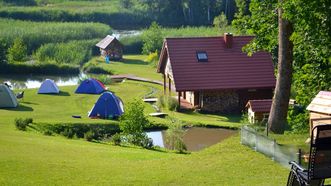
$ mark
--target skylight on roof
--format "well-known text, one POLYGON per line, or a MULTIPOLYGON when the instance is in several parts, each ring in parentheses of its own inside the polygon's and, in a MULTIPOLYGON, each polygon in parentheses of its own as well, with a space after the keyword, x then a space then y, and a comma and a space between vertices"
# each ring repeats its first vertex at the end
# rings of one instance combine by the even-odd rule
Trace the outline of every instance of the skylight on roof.
POLYGON ((207 62, 208 61, 208 57, 206 52, 202 51, 198 51, 197 54, 198 63, 199 62, 207 62))

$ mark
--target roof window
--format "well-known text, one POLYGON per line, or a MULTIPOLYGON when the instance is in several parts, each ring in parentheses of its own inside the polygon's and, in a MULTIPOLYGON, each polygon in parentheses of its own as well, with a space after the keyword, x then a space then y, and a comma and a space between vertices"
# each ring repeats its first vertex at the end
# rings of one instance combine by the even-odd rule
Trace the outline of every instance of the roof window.
POLYGON ((208 57, 206 52, 204 51, 199 51, 198 50, 197 55, 198 62, 207 62, 208 61, 208 57))

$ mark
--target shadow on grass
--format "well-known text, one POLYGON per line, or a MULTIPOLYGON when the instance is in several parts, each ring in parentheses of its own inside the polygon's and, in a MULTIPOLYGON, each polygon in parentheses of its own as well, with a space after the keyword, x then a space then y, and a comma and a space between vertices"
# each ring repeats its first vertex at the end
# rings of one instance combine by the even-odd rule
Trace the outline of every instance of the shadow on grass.
POLYGON ((12 111, 29 111, 30 112, 34 110, 32 107, 27 106, 20 104, 19 103, 18 107, 14 108, 3 108, 1 109, 12 111))
POLYGON ((19 103, 22 103, 30 105, 40 105, 37 103, 35 103, 27 101, 22 101, 19 103))
POLYGON ((120 63, 129 64, 144 65, 148 65, 150 64, 142 60, 132 59, 123 59, 123 61, 117 61, 113 63, 120 63))
POLYGON ((43 95, 57 96, 70 96, 70 93, 69 92, 61 91, 60 90, 59 94, 51 93, 44 93, 40 95, 43 95))

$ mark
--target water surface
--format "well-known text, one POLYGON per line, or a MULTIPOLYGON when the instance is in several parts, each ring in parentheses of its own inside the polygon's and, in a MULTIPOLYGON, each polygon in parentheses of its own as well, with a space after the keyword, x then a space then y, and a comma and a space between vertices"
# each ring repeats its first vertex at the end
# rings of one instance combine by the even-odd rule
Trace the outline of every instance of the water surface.
MULTIPOLYGON (((215 128, 214 128, 192 127, 192 128, 185 129, 185 133, 183 139, 185 144, 188 151, 199 151, 213 145, 218 143, 227 138, 238 132, 234 130, 215 128)), ((168 146, 166 142, 167 141, 166 130, 162 130, 158 131, 155 131, 147 132, 148 137, 153 139, 153 144, 156 146, 167 148, 168 146)))

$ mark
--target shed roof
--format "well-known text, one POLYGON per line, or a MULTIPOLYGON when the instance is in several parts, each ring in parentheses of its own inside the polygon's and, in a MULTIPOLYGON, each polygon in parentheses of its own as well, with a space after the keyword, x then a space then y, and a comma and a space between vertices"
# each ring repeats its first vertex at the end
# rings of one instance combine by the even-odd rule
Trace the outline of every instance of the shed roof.
POLYGON ((113 41, 117 40, 116 37, 115 37, 108 35, 106 37, 96 44, 96 46, 102 49, 104 49, 108 47, 113 41))
POLYGON ((311 111, 316 112, 327 114, 331 114, 331 92, 329 91, 320 91, 309 105, 308 104, 307 110, 311 111))
POLYGON ((264 99, 262 100, 249 100, 246 105, 246 108, 250 107, 251 108, 253 112, 270 112, 271 107, 272 103, 272 99, 264 99))
POLYGON ((203 90, 228 89, 253 88, 275 88, 275 81, 274 70, 270 53, 264 52, 258 52, 249 57, 242 51, 242 47, 250 42, 254 38, 251 36, 233 36, 232 44, 231 48, 227 48, 223 37, 204 37, 182 38, 166 38, 164 42, 160 57, 158 68, 158 72, 163 73, 167 62, 169 60, 173 71, 174 82, 176 87, 176 91, 203 90), (205 51, 208 57, 208 62, 198 62, 197 55, 198 51, 205 51))

